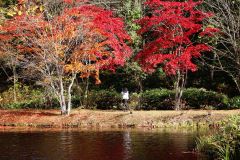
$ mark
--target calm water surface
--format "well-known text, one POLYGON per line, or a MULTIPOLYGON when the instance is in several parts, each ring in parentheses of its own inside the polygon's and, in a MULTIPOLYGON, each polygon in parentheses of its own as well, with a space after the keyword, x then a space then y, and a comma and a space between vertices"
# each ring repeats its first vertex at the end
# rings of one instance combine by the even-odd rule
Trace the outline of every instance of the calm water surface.
POLYGON ((169 131, 163 130, 159 131, 157 130, 151 131, 131 130, 109 131, 80 131, 72 130, 50 131, 40 131, 0 131, 0 160, 205 160, 205 158, 193 153, 192 151, 195 146, 195 141, 198 135, 198 132, 188 131, 169 131))

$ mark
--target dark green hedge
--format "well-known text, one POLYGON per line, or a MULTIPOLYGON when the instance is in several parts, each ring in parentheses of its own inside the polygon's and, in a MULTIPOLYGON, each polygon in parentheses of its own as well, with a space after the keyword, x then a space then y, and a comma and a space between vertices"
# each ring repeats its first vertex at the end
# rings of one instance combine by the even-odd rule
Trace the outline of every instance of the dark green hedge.
POLYGON ((174 91, 165 89, 152 89, 154 90, 149 90, 144 92, 142 95, 142 105, 141 109, 148 110, 166 110, 173 109, 174 107, 174 91))
POLYGON ((59 102, 55 99, 48 102, 42 99, 34 99, 36 100, 32 100, 21 102, 11 103, 6 105, 5 104, 3 108, 14 109, 53 109, 60 108, 59 102))
MULTIPOLYGON (((208 91, 204 89, 192 88, 188 88, 183 91, 182 100, 184 108, 185 109, 204 109, 208 107, 210 107, 214 109, 227 109, 229 105, 229 100, 227 96, 226 95, 211 91, 208 91)), ((152 90, 149 90, 144 92, 142 98, 142 109, 149 110, 165 110, 174 109, 174 101, 175 93, 173 90, 161 89, 156 89, 152 90)))
POLYGON ((91 105, 95 107, 94 108, 106 110, 107 109, 120 109, 121 107, 121 94, 113 90, 99 90, 101 91, 96 91, 90 94, 90 97, 91 105))
MULTIPOLYGON (((240 97, 235 97, 229 100, 229 99, 226 95, 211 91, 208 91, 204 89, 192 88, 188 88, 183 91, 182 101, 185 107, 182 109, 204 109, 209 107, 215 109, 225 109, 240 108, 240 97)), ((175 93, 173 90, 163 89, 154 89, 152 90, 148 90, 142 93, 141 95, 136 93, 130 95, 130 100, 129 107, 146 110, 174 110, 174 101, 175 93), (141 101, 138 99, 141 98, 141 101), (138 103, 141 102, 141 105, 138 103)), ((113 90, 102 90, 98 91, 93 91, 89 93, 86 105, 82 107, 93 109, 100 109, 104 110, 109 109, 121 109, 121 94, 113 90)), ((43 99, 35 99, 33 100, 27 101, 19 103, 13 103, 5 105, 4 104, 4 108, 34 108, 43 109, 56 108, 60 108, 58 101, 55 99, 47 101, 43 99)), ((72 104, 73 108, 80 107, 83 97, 73 96, 72 100, 72 104)))
POLYGON ((185 90, 184 90, 182 98, 185 102, 188 107, 195 109, 202 109, 205 107, 212 107, 216 109, 227 109, 228 107, 229 99, 226 95, 212 91, 208 91, 204 89, 193 88, 189 88, 185 90))
POLYGON ((240 107, 240 96, 235 96, 237 97, 233 97, 230 101, 229 104, 232 109, 239 109, 240 107))

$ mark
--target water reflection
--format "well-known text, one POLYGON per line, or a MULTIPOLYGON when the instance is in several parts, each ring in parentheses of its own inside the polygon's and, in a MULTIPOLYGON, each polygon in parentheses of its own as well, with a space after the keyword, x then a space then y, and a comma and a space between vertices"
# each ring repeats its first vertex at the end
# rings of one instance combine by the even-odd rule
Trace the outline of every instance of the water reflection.
POLYGON ((196 132, 182 132, 160 131, 136 131, 132 130, 116 131, 84 131, 62 130, 63 131, 49 132, 44 132, 38 131, 30 132, 26 131, 22 132, 0 132, 0 160, 16 160, 21 159, 26 160, 30 159, 43 160, 166 160, 188 160, 205 159, 191 152, 195 146, 194 144, 197 134, 196 132))
POLYGON ((131 153, 132 149, 131 142, 130 131, 128 130, 124 132, 123 133, 123 144, 124 152, 124 156, 123 160, 126 160, 131 159, 132 151, 131 153))

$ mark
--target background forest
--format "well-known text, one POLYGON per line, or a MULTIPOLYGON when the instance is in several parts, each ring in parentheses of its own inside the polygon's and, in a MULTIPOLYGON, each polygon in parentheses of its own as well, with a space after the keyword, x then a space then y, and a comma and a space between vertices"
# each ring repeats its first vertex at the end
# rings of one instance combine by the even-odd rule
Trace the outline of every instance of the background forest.
MULTIPOLYGON (((150 60, 146 58, 144 63, 136 59, 139 57, 139 53, 143 52, 158 46, 161 51, 163 47, 156 44, 148 47, 151 42, 155 42, 156 36, 165 37, 151 29, 159 25, 152 23, 153 27, 145 32, 141 31, 146 23, 150 26, 150 22, 146 22, 146 19, 159 15, 153 12, 156 8, 150 5, 159 1, 149 0, 147 6, 144 0, 94 0, 81 2, 69 0, 38 0, 32 1, 0 0, 0 25, 1 25, 0 36, 0 108, 63 108, 63 96, 67 97, 64 103, 72 103, 68 108, 75 107, 98 109, 121 109, 121 97, 120 93, 125 86, 130 92, 130 107, 134 109, 145 109, 143 110, 159 109, 163 110, 170 109, 232 109, 240 107, 240 0, 206 0, 193 8, 205 13, 213 13, 201 21, 203 32, 207 37, 202 38, 199 30, 187 37, 194 44, 207 44, 212 49, 203 51, 204 46, 201 46, 201 56, 199 48, 199 55, 190 57, 191 67, 187 66, 188 63, 183 60, 177 62, 180 67, 174 70, 177 73, 171 74, 166 68, 166 64, 172 61, 169 57, 160 62, 157 57, 153 56, 150 60), (112 58, 121 57, 116 61, 103 69, 96 69, 96 63, 90 63, 94 60, 88 57, 88 63, 84 59, 84 64, 80 69, 72 66, 67 61, 68 71, 67 75, 63 77, 63 86, 71 90, 63 91, 59 99, 58 95, 62 91, 60 89, 53 90, 53 86, 49 85, 49 80, 40 76, 34 66, 38 66, 47 65, 36 59, 33 64, 26 60, 26 54, 23 54, 11 46, 24 43, 26 39, 19 41, 11 39, 11 45, 7 45, 5 37, 8 33, 4 29, 6 22, 13 19, 16 15, 21 16, 26 12, 36 16, 38 12, 43 13, 49 20, 55 16, 61 16, 62 8, 70 8, 73 6, 94 5, 104 10, 96 9, 91 13, 89 11, 93 8, 87 9, 82 8, 81 13, 86 15, 75 15, 77 19, 86 16, 82 19, 86 20, 89 15, 98 12, 103 14, 104 18, 98 24, 97 21, 95 25, 106 23, 112 24, 117 24, 118 28, 115 34, 121 34, 120 39, 108 34, 108 38, 119 42, 119 46, 113 46, 109 48, 121 48, 120 52, 124 50, 124 55, 117 53, 112 58), (125 24, 124 26, 110 15, 104 11, 111 10, 114 17, 120 17, 125 24), (142 66, 154 66, 154 69, 150 71, 142 66), (126 35, 122 29, 123 28, 127 31, 126 35)), ((85 36, 90 38, 82 43, 86 46, 94 40, 94 49, 101 50, 101 54, 106 54, 108 57, 101 57, 101 64, 105 63, 106 59, 112 56, 110 52, 111 49, 101 48, 100 40, 96 40, 91 37, 100 36, 98 32, 94 33, 96 35, 88 34, 90 30, 80 30, 85 36)), ((34 39, 39 46, 33 49, 40 48, 43 50, 41 45, 44 41, 44 47, 48 43, 46 39, 36 41, 36 35, 34 39)), ((61 42, 61 44, 79 40, 80 35, 75 35, 74 38, 69 37, 67 42, 61 42)), ((189 18, 188 14, 193 15, 197 13, 189 11, 184 14, 184 18, 189 18)), ((59 74, 52 74, 52 79, 57 80, 59 74)), ((175 1, 174 2, 190 3, 194 1, 175 1)), ((66 28, 73 26, 78 24, 66 24, 66 28)), ((162 5, 166 11, 173 9, 162 5)), ((174 6, 173 1, 164 1, 174 6)), ((89 21, 81 21, 81 24, 88 24, 89 21)), ((111 30, 111 28, 104 28, 99 25, 99 29, 106 29, 111 30)), ((60 34, 67 36, 67 31, 60 34)), ((169 49, 163 51, 172 53, 169 49)), ((19 25, 16 20, 14 26, 19 25)), ((24 53, 33 51, 26 51, 26 45, 24 53)), ((113 43, 106 42, 109 46, 113 43)), ((163 39, 162 43, 168 41, 163 39)), ((167 21, 169 17, 167 16, 165 20, 167 21)), ((45 34, 41 30, 41 35, 45 34)), ((171 46, 171 48, 176 48, 176 46, 171 46)), ((75 57, 75 61, 80 60, 75 57)), ((198 49, 196 49, 190 52, 194 52, 198 49)), ((49 50, 45 47, 46 52, 49 50)), ((28 29, 24 28, 24 32, 28 29)))

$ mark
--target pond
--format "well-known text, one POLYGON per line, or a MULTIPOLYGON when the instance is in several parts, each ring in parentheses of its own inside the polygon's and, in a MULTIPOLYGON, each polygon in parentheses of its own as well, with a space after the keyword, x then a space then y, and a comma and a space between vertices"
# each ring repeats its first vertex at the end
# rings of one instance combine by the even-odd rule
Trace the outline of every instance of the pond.
POLYGON ((204 160, 207 159, 193 152, 195 145, 195 139, 199 136, 199 132, 186 130, 135 130, 130 130, 59 130, 55 131, 49 130, 23 130, 18 131, 10 130, 0 131, 0 159, 3 160, 76 160, 198 160, 204 160))

